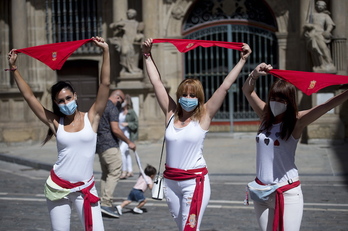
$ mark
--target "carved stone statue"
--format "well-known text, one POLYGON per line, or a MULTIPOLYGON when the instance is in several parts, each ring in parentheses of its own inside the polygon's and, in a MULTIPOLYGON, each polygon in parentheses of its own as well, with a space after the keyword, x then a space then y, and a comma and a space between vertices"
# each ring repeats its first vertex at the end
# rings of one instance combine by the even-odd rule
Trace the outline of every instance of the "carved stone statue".
POLYGON ((328 45, 331 41, 332 36, 331 32, 336 27, 330 16, 330 12, 326 10, 326 2, 320 0, 316 2, 315 6, 316 12, 310 12, 308 23, 304 27, 304 35, 306 39, 307 43, 307 48, 312 55, 313 65, 313 72, 331 73, 335 73, 338 71, 334 65, 329 47, 328 45))
POLYGON ((120 55, 120 63, 122 67, 120 75, 125 75, 138 74, 143 72, 138 66, 139 61, 140 57, 140 47, 142 42, 144 38, 143 29, 144 31, 144 25, 142 22, 138 22, 135 18, 137 14, 136 10, 130 8, 127 12, 127 20, 121 20, 117 22, 110 24, 110 28, 114 30, 114 37, 110 39, 111 44, 113 44, 120 55))

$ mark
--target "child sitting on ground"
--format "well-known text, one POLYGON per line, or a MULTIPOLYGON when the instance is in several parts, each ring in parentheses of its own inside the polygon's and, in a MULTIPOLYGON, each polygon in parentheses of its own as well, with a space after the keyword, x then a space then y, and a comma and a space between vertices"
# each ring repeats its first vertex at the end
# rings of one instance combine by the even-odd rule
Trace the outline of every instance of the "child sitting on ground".
POLYGON ((149 165, 147 165, 144 171, 145 172, 145 176, 141 173, 136 183, 133 188, 130 192, 127 199, 120 205, 116 206, 117 212, 118 210, 119 215, 122 215, 122 209, 133 201, 139 202, 138 203, 138 204, 133 210, 134 214, 135 213, 141 214, 144 211, 140 208, 145 205, 147 201, 144 195, 144 193, 148 187, 151 190, 153 186, 153 180, 156 174, 157 170, 153 166, 149 165), (146 179, 143 178, 145 177, 146 179))

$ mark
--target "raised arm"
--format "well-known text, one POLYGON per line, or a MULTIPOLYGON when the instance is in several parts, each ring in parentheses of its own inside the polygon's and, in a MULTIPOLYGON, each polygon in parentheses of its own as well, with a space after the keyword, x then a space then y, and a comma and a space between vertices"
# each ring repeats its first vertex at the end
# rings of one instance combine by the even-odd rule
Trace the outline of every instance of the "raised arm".
POLYGON ((103 38, 99 37, 92 37, 93 41, 98 47, 102 48, 103 52, 103 58, 100 75, 100 80, 99 87, 95 103, 94 103, 90 109, 88 114, 89 120, 90 120, 94 131, 97 131, 100 119, 103 113, 109 96, 110 78, 110 60, 109 47, 107 43, 105 42, 103 38))
POLYGON ((220 86, 214 93, 210 99, 206 102, 206 108, 210 121, 208 122, 210 122, 222 104, 226 96, 228 91, 234 82, 235 82, 239 75, 248 58, 252 51, 251 50, 249 46, 249 45, 244 43, 242 49, 244 49, 240 52, 240 56, 241 56, 239 61, 229 73, 225 78, 223 82, 220 86))
POLYGON ((297 123, 294 130, 292 134, 295 138, 299 138, 301 135, 304 128, 319 118, 327 112, 332 109, 348 100, 348 89, 340 94, 335 96, 328 100, 324 103, 316 106, 310 109, 302 111, 299 112, 298 119, 297 123))
POLYGON ((55 131, 53 123, 54 120, 58 120, 58 116, 57 116, 52 112, 44 108, 43 106, 38 99, 37 99, 32 90, 25 80, 24 80, 19 71, 17 66, 16 65, 17 56, 16 49, 13 49, 8 53, 8 57, 10 69, 13 73, 14 79, 21 93, 31 109, 34 113, 39 119, 53 130, 55 135, 55 131))
POLYGON ((248 101, 250 105, 258 116, 261 118, 262 117, 264 108, 266 104, 265 102, 261 100, 254 90, 255 84, 260 75, 266 75, 268 71, 272 69, 272 66, 264 63, 261 63, 251 72, 249 76, 246 80, 242 88, 244 94, 248 101))
POLYGON ((150 81, 154 88, 155 94, 158 102, 163 112, 166 116, 168 122, 169 118, 174 112, 176 108, 176 104, 174 100, 170 97, 165 88, 162 82, 160 74, 154 61, 151 54, 152 42, 153 40, 150 38, 143 43, 142 49, 145 59, 145 64, 147 73, 149 77, 150 81))

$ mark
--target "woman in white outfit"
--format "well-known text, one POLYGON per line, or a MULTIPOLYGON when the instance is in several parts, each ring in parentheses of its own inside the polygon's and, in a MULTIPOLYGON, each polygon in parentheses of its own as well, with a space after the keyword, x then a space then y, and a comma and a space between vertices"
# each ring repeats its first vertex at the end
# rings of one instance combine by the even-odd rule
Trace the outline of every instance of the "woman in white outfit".
POLYGON ((77 95, 73 88, 69 83, 61 81, 52 86, 51 93, 53 112, 44 107, 33 93, 30 87, 22 77, 15 64, 17 57, 15 49, 10 51, 8 57, 11 70, 18 87, 31 109, 40 120, 49 127, 48 133, 44 143, 45 143, 54 135, 56 136, 58 155, 58 159, 54 165, 50 175, 46 182, 45 189, 45 193, 52 226, 52 230, 70 230, 70 221, 72 206, 75 207, 83 226, 87 230, 102 231, 104 229, 97 191, 94 185, 93 166, 95 154, 97 135, 97 129, 109 96, 110 74, 110 64, 109 49, 108 45, 101 37, 92 38, 94 43, 103 50, 103 62, 102 64, 99 88, 95 103, 91 107, 88 112, 83 112, 79 111, 76 103, 77 95))
POLYGON ((147 39, 143 44, 142 50, 145 58, 146 69, 151 82, 154 88, 155 94, 161 109, 165 115, 166 124, 170 121, 165 135, 166 143, 166 169, 164 173, 165 181, 165 193, 169 209, 180 231, 185 230, 199 230, 200 224, 206 207, 210 197, 210 186, 207 168, 203 155, 203 143, 211 122, 214 116, 220 107, 228 91, 237 78, 251 52, 251 50, 247 44, 243 44, 243 50, 241 53, 241 58, 209 100, 205 103, 204 92, 201 82, 197 79, 186 79, 181 82, 176 92, 177 100, 172 99, 165 89, 158 71, 151 55, 152 39, 147 39))
POLYGON ((279 187, 276 192, 272 193, 268 200, 261 202, 254 200, 254 205, 255 211, 261 230, 266 231, 275 231, 279 230, 290 231, 296 231, 300 230, 303 211, 303 197, 297 168, 295 164, 295 154, 298 142, 305 127, 316 120, 328 111, 341 104, 348 99, 348 91, 343 92, 324 103, 304 111, 298 111, 296 97, 296 90, 295 86, 283 80, 279 80, 274 82, 269 92, 267 103, 261 100, 254 90, 255 81, 262 75, 266 75, 268 71, 273 67, 262 62, 250 74, 243 86, 243 91, 250 105, 261 119, 261 124, 256 137, 256 145, 257 149, 256 158, 256 182, 261 185, 278 185, 279 187))
MULTIPOLYGON (((127 138, 129 138, 133 143, 138 137, 138 117, 136 113, 133 109, 133 105, 131 97, 128 93, 127 95, 126 93, 124 101, 122 105, 122 110, 119 115, 119 126, 127 138)), ((129 149, 128 144, 121 140, 120 149, 122 156, 122 173, 120 179, 125 179, 129 177, 133 177, 132 157, 129 149)))

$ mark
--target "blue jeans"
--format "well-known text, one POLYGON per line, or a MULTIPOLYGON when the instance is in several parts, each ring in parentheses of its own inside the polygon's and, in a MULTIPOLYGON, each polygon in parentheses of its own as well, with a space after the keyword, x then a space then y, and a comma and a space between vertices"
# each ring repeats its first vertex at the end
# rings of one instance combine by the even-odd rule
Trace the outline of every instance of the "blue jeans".
POLYGON ((127 200, 131 201, 135 201, 140 203, 141 202, 145 200, 144 192, 142 190, 133 188, 129 194, 127 200))

